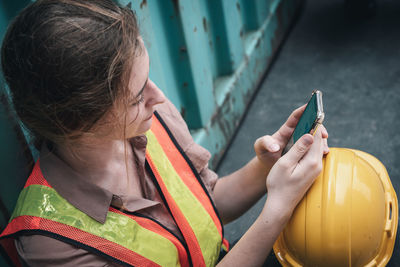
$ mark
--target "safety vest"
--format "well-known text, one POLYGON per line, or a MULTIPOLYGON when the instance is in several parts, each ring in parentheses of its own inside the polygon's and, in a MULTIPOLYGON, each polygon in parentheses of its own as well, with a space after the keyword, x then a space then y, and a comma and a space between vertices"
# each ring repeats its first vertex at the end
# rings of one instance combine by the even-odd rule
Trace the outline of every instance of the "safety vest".
POLYGON ((1 243, 14 263, 19 266, 17 252, 13 240, 20 235, 31 234, 39 234, 55 238, 82 248, 109 259, 122 265, 135 266, 215 266, 222 248, 227 251, 229 244, 223 237, 223 227, 215 207, 204 185, 192 163, 183 151, 157 112, 155 112, 151 128, 146 134, 148 141, 146 152, 146 168, 151 175, 163 201, 176 223, 183 237, 179 238, 157 221, 136 212, 128 213, 110 207, 104 224, 98 222, 76 208, 59 195, 44 178, 40 168, 40 160, 37 161, 20 195, 15 209, 8 224, 0 236, 1 243))

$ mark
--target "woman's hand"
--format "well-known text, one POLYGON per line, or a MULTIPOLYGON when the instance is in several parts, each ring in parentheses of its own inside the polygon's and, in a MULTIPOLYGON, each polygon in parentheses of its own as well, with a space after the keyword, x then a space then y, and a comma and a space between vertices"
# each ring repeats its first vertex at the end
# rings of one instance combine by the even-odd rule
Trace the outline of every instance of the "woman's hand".
POLYGON ((283 156, 278 160, 269 173, 266 184, 268 192, 267 202, 272 209, 281 211, 283 215, 290 216, 294 209, 321 171, 322 167, 322 159, 325 147, 324 139, 322 134, 323 128, 319 127, 314 137, 309 134, 307 134, 300 138, 292 148, 283 156))
MULTIPOLYGON (((284 124, 280 128, 280 129, 271 136, 269 135, 264 136, 257 139, 254 145, 254 147, 258 160, 263 164, 266 169, 270 170, 277 160, 281 157, 282 151, 288 142, 299 120, 305 109, 306 105, 303 105, 292 112, 292 113, 284 124)), ((327 143, 328 133, 324 126, 322 125, 318 128, 321 128, 322 135, 324 146, 324 154, 326 154, 330 151, 327 143)))
POLYGON ((239 241, 217 266, 261 266, 276 240, 286 224, 297 204, 312 184, 322 169, 322 159, 324 152, 325 145, 323 135, 323 128, 319 127, 314 136, 307 134, 301 137, 294 145, 284 156, 280 157, 270 171, 266 183, 268 190, 267 200, 263 209, 260 215, 239 241))
POLYGON ((326 141, 328 135, 324 127, 318 127, 314 137, 309 134, 302 136, 286 154, 281 157, 281 152, 289 139, 298 120, 304 110, 305 105, 293 112, 284 125, 272 136, 260 138, 255 145, 258 158, 253 160, 229 179, 219 179, 214 190, 217 206, 222 208, 220 213, 224 214, 225 218, 232 219, 246 210, 251 205, 243 203, 251 197, 265 182, 260 170, 258 175, 253 175, 254 171, 261 161, 265 164, 272 166, 267 177, 266 186, 268 190, 267 200, 260 215, 239 241, 217 266, 261 266, 276 240, 292 214, 294 209, 321 171, 323 154, 328 152, 326 141), (276 143, 280 148, 271 151, 268 146, 276 143))
MULTIPOLYGON (((238 170, 218 180, 214 188, 214 198, 221 217, 225 224, 239 217, 251 207, 262 196, 266 193, 266 180, 271 169, 281 156, 283 150, 292 134, 295 127, 305 108, 305 104, 293 112, 282 126, 274 135, 261 137, 255 143, 254 147, 257 155, 244 166, 238 170)), ((323 126, 319 126, 323 141, 324 153, 328 152, 327 140, 328 134, 323 126)))

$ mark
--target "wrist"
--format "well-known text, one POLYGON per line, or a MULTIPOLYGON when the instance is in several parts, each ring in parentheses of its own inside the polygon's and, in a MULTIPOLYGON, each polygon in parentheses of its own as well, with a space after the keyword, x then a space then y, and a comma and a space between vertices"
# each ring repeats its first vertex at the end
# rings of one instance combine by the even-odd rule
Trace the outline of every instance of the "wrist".
POLYGON ((256 156, 254 162, 255 167, 259 170, 259 172, 264 174, 266 178, 267 175, 268 176, 270 170, 272 166, 268 166, 256 156))
POLYGON ((272 219, 284 225, 288 222, 294 210, 287 205, 285 205, 283 201, 281 201, 270 198, 270 196, 267 196, 267 200, 262 211, 261 216, 266 220, 272 219))

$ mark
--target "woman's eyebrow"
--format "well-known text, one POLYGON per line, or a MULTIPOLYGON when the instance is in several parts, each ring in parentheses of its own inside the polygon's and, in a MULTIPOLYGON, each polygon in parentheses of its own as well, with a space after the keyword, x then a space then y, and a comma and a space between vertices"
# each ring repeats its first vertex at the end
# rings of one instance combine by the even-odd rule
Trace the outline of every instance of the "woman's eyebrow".
POLYGON ((136 96, 136 98, 140 96, 143 92, 146 86, 149 79, 148 77, 144 84, 142 88, 136 96))

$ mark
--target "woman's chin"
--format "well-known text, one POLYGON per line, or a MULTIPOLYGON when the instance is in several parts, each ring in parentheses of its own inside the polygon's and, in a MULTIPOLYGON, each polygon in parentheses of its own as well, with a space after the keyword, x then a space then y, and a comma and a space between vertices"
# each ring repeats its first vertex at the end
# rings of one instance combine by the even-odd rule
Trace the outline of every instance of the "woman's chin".
POLYGON ((144 132, 143 133, 148 131, 149 130, 150 130, 152 123, 152 117, 150 117, 150 118, 144 121, 143 122, 142 124, 144 132))
POLYGON ((129 132, 128 134, 128 138, 130 138, 136 136, 141 135, 150 130, 152 123, 152 118, 149 119, 145 120, 144 120, 137 129, 136 128, 134 132, 129 132))

